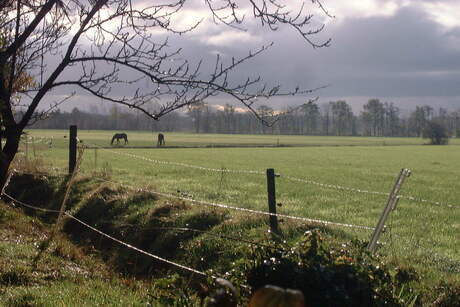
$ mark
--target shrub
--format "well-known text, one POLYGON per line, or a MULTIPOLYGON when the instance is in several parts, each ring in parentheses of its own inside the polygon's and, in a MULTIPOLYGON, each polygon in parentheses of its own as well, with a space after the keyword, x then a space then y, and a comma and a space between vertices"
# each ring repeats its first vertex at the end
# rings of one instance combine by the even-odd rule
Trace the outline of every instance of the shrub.
MULTIPOLYGON (((389 271, 384 264, 375 259, 359 244, 343 244, 339 248, 329 246, 323 238, 323 235, 316 231, 308 231, 303 240, 290 248, 281 247, 278 243, 271 247, 261 247, 254 251, 252 259, 248 260, 245 268, 247 281, 253 291, 259 289, 268 284, 284 288, 300 290, 305 297, 306 306, 401 306, 400 297, 395 296, 395 288, 400 288, 400 284, 394 281, 389 271)), ((407 287, 402 289, 411 290, 407 287)))
POLYGON ((448 135, 447 130, 444 126, 439 123, 434 121, 429 121, 431 122, 428 122, 423 132, 423 137, 426 138, 430 139, 430 144, 433 145, 447 145, 448 143, 448 135))

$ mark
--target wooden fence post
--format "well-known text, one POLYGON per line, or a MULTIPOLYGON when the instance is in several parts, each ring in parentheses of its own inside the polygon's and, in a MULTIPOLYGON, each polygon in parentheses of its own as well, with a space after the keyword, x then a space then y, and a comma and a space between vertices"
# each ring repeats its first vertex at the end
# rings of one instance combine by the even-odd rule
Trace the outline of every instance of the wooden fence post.
MULTIPOLYGON (((269 209, 269 213, 274 214, 276 214, 276 201, 275 180, 275 173, 274 169, 268 169, 266 170, 267 180, 268 204, 269 209)), ((270 215, 269 219, 270 223, 270 228, 271 232, 275 234, 279 234, 277 215, 270 215)))
POLYGON ((69 139, 69 174, 71 175, 75 169, 77 156, 77 126, 75 125, 71 125, 69 131, 70 134, 69 139))
POLYGON ((36 158, 36 154, 35 141, 33 135, 31 139, 32 141, 32 147, 33 151, 34 159, 36 158))
POLYGON ((25 143, 25 151, 26 163, 28 163, 28 137, 26 134, 25 143))
POLYGON ((390 194, 386 205, 375 228, 370 241, 367 247, 369 251, 374 252, 376 248, 378 240, 384 228, 385 224, 390 212, 395 209, 398 201, 399 201, 398 194, 405 179, 410 176, 411 172, 409 169, 402 169, 394 185, 390 194))

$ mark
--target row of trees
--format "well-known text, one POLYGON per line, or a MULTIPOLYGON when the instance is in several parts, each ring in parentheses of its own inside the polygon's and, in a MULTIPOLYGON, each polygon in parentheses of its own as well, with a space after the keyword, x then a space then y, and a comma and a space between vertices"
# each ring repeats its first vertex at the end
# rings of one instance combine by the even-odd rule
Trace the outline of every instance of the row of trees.
MULTIPOLYGON (((401 110, 392 103, 381 102, 377 99, 371 99, 365 105, 359 114, 354 113, 350 105, 344 100, 320 104, 314 103, 308 103, 299 108, 292 109, 274 125, 270 127, 263 124, 249 112, 243 112, 229 104, 217 107, 202 103, 190 106, 185 113, 172 112, 165 116, 159 121, 154 121, 139 112, 123 112, 115 106, 111 107, 104 115, 97 112, 84 112, 75 108, 71 113, 56 112, 49 120, 37 122, 33 127, 40 128, 52 128, 61 129, 66 128, 71 124, 76 124, 83 129, 142 130, 167 131, 192 131, 198 133, 230 133, 253 134, 278 134, 356 136, 403 136, 422 137, 428 124, 434 121, 443 127, 450 136, 460 136, 460 110, 451 112, 443 108, 435 109, 429 105, 419 106, 407 114, 402 114, 401 110)), ((263 106, 257 111, 266 117, 278 112, 267 106, 263 106)))

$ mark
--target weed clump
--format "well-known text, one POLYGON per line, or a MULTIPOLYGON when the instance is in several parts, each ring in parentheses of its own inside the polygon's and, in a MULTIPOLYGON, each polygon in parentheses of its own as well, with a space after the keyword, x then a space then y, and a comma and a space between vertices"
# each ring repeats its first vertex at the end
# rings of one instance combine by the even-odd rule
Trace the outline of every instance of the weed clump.
POLYGON ((43 305, 36 302, 36 297, 30 293, 26 293, 9 299, 7 302, 6 306, 15 307, 30 307, 41 306, 43 305))
POLYGON ((36 205, 41 205, 46 204, 52 201, 54 194, 54 190, 50 181, 49 177, 40 175, 28 174, 19 174, 12 177, 11 181, 6 191, 14 197, 23 201, 29 204, 36 205))
POLYGON ((27 269, 22 267, 17 267, 2 273, 0 273, 0 285, 7 286, 22 286, 27 285, 29 284, 31 280, 29 275, 27 269))

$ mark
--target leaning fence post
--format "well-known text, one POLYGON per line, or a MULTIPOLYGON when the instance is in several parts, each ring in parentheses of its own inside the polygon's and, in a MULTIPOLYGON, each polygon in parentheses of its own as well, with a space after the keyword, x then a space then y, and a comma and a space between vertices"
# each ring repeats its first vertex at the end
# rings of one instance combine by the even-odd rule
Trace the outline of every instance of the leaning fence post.
POLYGON ((370 241, 367 247, 369 251, 374 252, 379 238, 384 228, 385 223, 390 211, 394 210, 396 206, 399 199, 398 194, 400 190, 405 179, 410 176, 411 172, 409 169, 402 169, 394 185, 390 194, 386 205, 375 228, 370 241))
POLYGON ((274 169, 268 169, 266 170, 267 180, 268 204, 270 216, 269 218, 270 224, 270 229, 272 233, 279 234, 278 223, 277 217, 276 214, 276 203, 275 182, 275 173, 274 169))
POLYGON ((72 125, 71 124, 69 134, 70 132, 69 141, 69 174, 72 174, 74 170, 76 165, 77 151, 77 127, 76 125, 72 125))

